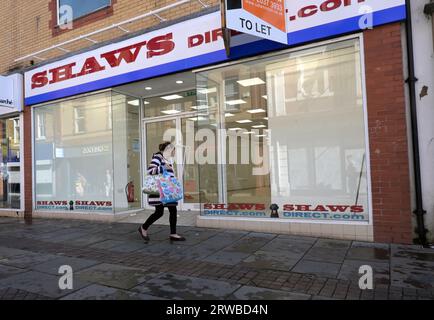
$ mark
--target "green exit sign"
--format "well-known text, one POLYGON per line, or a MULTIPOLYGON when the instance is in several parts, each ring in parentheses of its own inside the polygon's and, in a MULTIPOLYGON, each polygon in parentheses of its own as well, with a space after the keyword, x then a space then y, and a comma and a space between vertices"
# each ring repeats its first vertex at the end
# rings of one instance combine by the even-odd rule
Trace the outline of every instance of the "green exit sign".
POLYGON ((185 92, 184 96, 187 97, 196 96, 196 90, 193 90, 185 92))

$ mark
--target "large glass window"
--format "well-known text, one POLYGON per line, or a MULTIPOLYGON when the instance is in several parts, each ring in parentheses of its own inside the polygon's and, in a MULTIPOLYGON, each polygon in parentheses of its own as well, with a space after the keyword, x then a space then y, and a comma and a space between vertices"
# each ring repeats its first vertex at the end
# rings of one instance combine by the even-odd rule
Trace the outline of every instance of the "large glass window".
POLYGON ((65 10, 65 6, 69 6, 72 10, 73 20, 79 18, 103 8, 111 6, 111 0, 91 0, 93 1, 85 0, 58 0, 58 18, 61 22, 63 17, 68 11, 69 14, 69 10, 65 10))
POLYGON ((34 117, 36 134, 34 143, 35 190, 36 210, 51 210, 108 212, 123 211, 141 206, 140 183, 140 172, 139 107, 134 100, 118 93, 107 92, 86 96, 34 108, 34 117), (106 125, 109 115, 113 116, 111 126, 106 125))
POLYGON ((0 119, 0 141, 1 145, 0 162, 0 208, 9 209, 20 209, 21 195, 21 168, 20 161, 21 157, 20 148, 20 120, 19 116, 14 118, 4 119, 0 119))
POLYGON ((216 157, 218 163, 213 167, 200 167, 200 194, 215 195, 203 200, 203 215, 217 215, 271 217, 299 220, 369 221, 366 149, 360 50, 358 38, 304 50, 287 53, 260 60, 254 60, 223 68, 198 73, 197 78, 199 108, 203 122, 198 121, 199 129, 214 126, 221 155, 216 157), (278 206, 277 212, 271 212, 270 207, 273 203, 278 206))

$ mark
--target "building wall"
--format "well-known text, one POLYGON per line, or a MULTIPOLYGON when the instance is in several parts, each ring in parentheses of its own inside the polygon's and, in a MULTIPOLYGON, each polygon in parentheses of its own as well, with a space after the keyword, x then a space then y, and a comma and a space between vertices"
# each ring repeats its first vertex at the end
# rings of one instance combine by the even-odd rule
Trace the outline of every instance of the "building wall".
MULTIPOLYGON (((1 0, 0 5, 0 12, 2 12, 2 29, 0 33, 0 43, 8 43, 0 52, 0 74, 16 68, 30 65, 30 60, 19 64, 13 61, 18 58, 82 35, 140 15, 176 2, 172 0, 113 0, 113 11, 105 11, 77 20, 73 29, 57 32, 53 22, 53 15, 56 5, 56 0, 1 0)), ((202 10, 203 6, 197 0, 193 0, 185 4, 160 14, 164 19, 171 20, 202 10)), ((133 32, 158 25, 160 21, 155 15, 124 27, 133 32)), ((105 41, 113 39, 125 34, 122 30, 114 29, 91 38, 97 41, 105 41)), ((83 40, 72 45, 68 45, 64 48, 72 51, 89 47, 93 43, 83 40)), ((50 59, 66 54, 59 50, 53 50, 49 53, 40 54, 41 58, 50 59)), ((201 0, 205 5, 217 5, 220 1, 214 0, 201 0)), ((35 64, 41 61, 34 59, 35 64)))
POLYGON ((401 39, 401 25, 397 23, 376 28, 365 32, 365 55, 369 134, 370 142, 374 235, 375 241, 382 242, 411 243, 413 235, 412 233, 409 159, 407 133, 403 68, 403 55, 401 39))
POLYGON ((423 200, 424 208, 427 212, 425 219, 426 227, 429 232, 427 236, 430 241, 434 242, 434 59, 433 28, 432 17, 424 14, 424 7, 430 0, 411 0, 413 32, 413 39, 415 62, 415 74, 418 81, 416 82, 417 104, 420 155, 422 179, 423 200))

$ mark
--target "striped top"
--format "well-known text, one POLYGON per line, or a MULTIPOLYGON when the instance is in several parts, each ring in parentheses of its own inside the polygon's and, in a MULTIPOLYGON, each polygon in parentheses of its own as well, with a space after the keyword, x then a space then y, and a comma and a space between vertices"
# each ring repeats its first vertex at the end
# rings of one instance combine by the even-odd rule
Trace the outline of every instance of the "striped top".
POLYGON ((154 154, 153 155, 152 159, 148 167, 147 172, 149 175, 153 175, 162 174, 163 172, 163 166, 164 166, 167 172, 173 177, 175 176, 174 173, 173 167, 170 162, 169 162, 164 158, 162 152, 158 152, 154 154))
MULTIPOLYGON (((151 161, 148 167, 147 172, 149 175, 155 175, 162 174, 163 172, 163 167, 165 168, 167 172, 170 176, 175 177, 174 170, 172 164, 169 162, 164 158, 162 152, 158 152, 154 154, 151 161)), ((159 195, 149 195, 148 198, 148 204, 152 206, 157 206, 162 204, 159 195)), ((176 203, 166 204, 171 206, 176 205, 178 205, 177 201, 176 203)))

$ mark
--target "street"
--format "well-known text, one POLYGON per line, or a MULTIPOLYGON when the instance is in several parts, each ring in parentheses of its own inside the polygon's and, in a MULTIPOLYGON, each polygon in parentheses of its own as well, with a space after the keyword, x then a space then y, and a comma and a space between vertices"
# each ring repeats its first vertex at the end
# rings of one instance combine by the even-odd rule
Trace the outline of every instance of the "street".
POLYGON ((128 223, 108 223, 73 220, 35 219, 31 222, 12 218, 0 218, 0 299, 24 300, 29 299, 81 299, 119 299, 150 300, 154 299, 209 300, 264 300, 285 299, 289 300, 344 299, 350 300, 393 299, 434 299, 434 250, 411 246, 313 238, 307 237, 187 227, 179 227, 179 232, 188 239, 183 243, 171 243, 168 239, 168 225, 154 225, 150 230, 151 241, 145 245, 137 233, 138 224, 128 223), (371 266, 374 272, 374 290, 359 290, 359 268, 363 265, 371 266), (59 266, 72 266, 73 274, 73 290, 59 290, 59 266))

